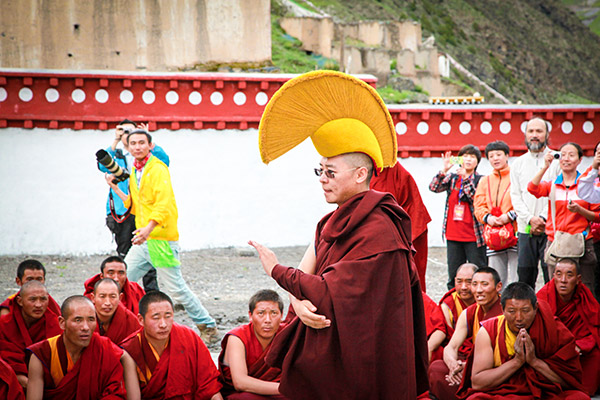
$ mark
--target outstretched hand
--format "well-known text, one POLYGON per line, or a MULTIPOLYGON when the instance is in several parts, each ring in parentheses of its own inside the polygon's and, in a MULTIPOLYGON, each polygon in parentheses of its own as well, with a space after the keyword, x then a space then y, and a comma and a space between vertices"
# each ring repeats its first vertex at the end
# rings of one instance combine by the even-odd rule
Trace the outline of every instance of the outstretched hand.
POLYGON ((264 269, 268 276, 272 276, 272 271, 274 266, 278 264, 277 258, 273 251, 266 247, 254 241, 251 240, 247 243, 256 249, 264 269))

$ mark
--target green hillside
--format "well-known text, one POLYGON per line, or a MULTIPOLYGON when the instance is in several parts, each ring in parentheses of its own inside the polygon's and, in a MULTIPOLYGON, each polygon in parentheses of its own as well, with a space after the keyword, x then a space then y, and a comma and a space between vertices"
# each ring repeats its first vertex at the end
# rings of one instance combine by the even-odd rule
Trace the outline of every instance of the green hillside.
MULTIPOLYGON (((347 22, 362 20, 414 20, 422 23, 423 39, 434 35, 438 49, 450 55, 478 77, 513 102, 534 103, 573 103, 600 102, 600 36, 594 34, 561 0, 310 0, 293 0, 296 4, 331 15, 336 21, 347 22)), ((282 33, 274 30, 273 62, 286 73, 288 68, 285 63, 277 63, 280 51, 274 47, 282 33)), ((285 13, 278 0, 272 0, 273 21, 285 13)), ((479 90, 477 86, 454 72, 452 79, 479 90)), ((313 70, 315 63, 309 60, 308 67, 313 70)), ((329 62, 328 67, 334 66, 329 62)))

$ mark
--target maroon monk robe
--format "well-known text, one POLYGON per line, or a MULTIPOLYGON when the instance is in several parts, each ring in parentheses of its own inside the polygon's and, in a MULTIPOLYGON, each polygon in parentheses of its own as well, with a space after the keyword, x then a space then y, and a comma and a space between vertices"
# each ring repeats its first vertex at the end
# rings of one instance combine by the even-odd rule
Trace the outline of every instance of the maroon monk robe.
POLYGON ((136 363, 140 380, 142 399, 171 399, 176 400, 192 399, 196 400, 209 399, 222 388, 218 380, 219 374, 208 350, 197 334, 189 328, 175 323, 172 328, 168 344, 158 361, 142 330, 123 341, 121 345, 131 356, 136 363))
MULTIPOLYGON (((145 295, 145 291, 140 285, 135 282, 132 282, 127 279, 125 284, 121 291, 122 295, 121 304, 135 315, 138 315, 138 308, 139 300, 145 295)), ((91 294, 93 293, 95 284, 101 279, 99 273, 85 281, 84 285, 85 289, 84 296, 85 296, 91 299, 91 294)))
POLYGON ((299 270, 278 265, 272 271, 273 278, 285 289, 297 298, 310 300, 320 313, 332 320, 331 326, 324 329, 309 329, 297 317, 275 338, 266 359, 268 364, 282 369, 280 393, 295 399, 336 398, 387 399, 413 399, 428 389, 426 333, 421 290, 411 251, 410 234, 410 221, 407 214, 393 199, 391 195, 373 191, 367 191, 353 196, 335 211, 325 216, 318 224, 315 237, 316 257, 316 272, 313 276, 299 270))
MULTIPOLYGON (((471 377, 474 352, 469 356, 465 370, 465 375, 458 392, 458 399, 520 399, 524 400, 535 399, 590 399, 581 390, 582 372, 578 354, 575 349, 575 341, 573 336, 563 324, 555 318, 550 308, 546 302, 539 300, 537 312, 531 327, 527 330, 535 347, 536 357, 544 361, 566 384, 565 388, 549 380, 526 363, 503 383, 497 387, 478 391, 471 388, 471 377)), ((498 317, 485 321, 483 325, 490 337, 493 350, 498 342, 501 364, 513 358, 508 353, 505 340, 505 319, 500 324, 498 317)))
POLYGON ((48 308, 42 317, 34 323, 28 328, 22 315, 22 309, 15 301, 12 306, 14 311, 0 318, 0 355, 13 369, 17 375, 28 375, 28 366, 26 363, 26 348, 33 344, 51 337, 62 334, 62 330, 58 323, 58 316, 48 308))
MULTIPOLYGON (((14 305, 18 305, 15 299, 16 297, 20 292, 20 291, 10 296, 6 299, 0 304, 0 308, 6 308, 10 310, 12 312, 14 305)), ((61 315, 60 307, 56 301, 49 294, 49 303, 48 308, 52 311, 57 315, 61 315)))
POLYGON ((83 350, 78 361, 69 369, 69 359, 63 340, 63 335, 48 339, 30 346, 28 350, 42 362, 44 373, 44 400, 74 399, 78 400, 97 399, 125 399, 126 395, 123 382, 123 370, 120 360, 123 351, 115 345, 107 338, 102 337, 94 333, 89 345, 83 350))
POLYGON ((9 364, 8 364, 0 357, 0 399, 7 400, 25 400, 25 396, 23 392, 22 387, 18 381, 15 373, 9 364))
POLYGON ((120 303, 115 312, 107 330, 103 329, 99 319, 97 318, 96 332, 103 336, 107 337, 114 343, 118 345, 125 339, 141 329, 141 327, 137 318, 132 312, 126 309, 121 305, 120 303))
MULTIPOLYGON (((423 301, 427 334, 428 340, 435 330, 439 330, 447 334, 444 314, 439 306, 424 292, 422 292, 423 301)), ((433 352, 430 362, 443 358, 443 347, 441 346, 433 352)))
MULTIPOLYGON (((227 346, 228 340, 231 335, 239 338, 244 343, 246 354, 246 363, 248 375, 259 380, 274 382, 280 382, 281 370, 277 368, 269 367, 265 361, 265 357, 271 345, 271 342, 263 351, 262 347, 255 334, 252 322, 238 327, 226 334, 221 343, 221 352, 218 359, 220 375, 220 381, 223 385, 221 392, 224 398, 234 400, 241 397, 236 395, 241 393, 235 390, 229 366, 224 364, 224 359, 227 346)), ((258 399, 285 399, 281 396, 262 396, 253 394, 253 398, 258 399)), ((286 326, 282 323, 278 329, 278 333, 286 326)))
MULTIPOLYGON (((472 352, 476 335, 480 328, 480 324, 484 321, 502 314, 501 301, 498 299, 491 307, 489 311, 485 313, 483 308, 475 303, 465 309, 467 324, 467 337, 458 351, 458 360, 465 361, 472 352)), ((459 386, 450 386, 444 377, 449 374, 449 369, 443 359, 431 363, 428 373, 432 393, 440 400, 451 400, 455 398, 459 386)), ((464 370, 463 372, 463 380, 464 378, 464 370)))
POLYGON ((426 292, 426 281, 425 281, 427 262, 428 248, 427 231, 427 224, 432 220, 425 206, 415 181, 411 174, 398 162, 392 167, 383 169, 383 171, 372 177, 370 184, 370 188, 377 191, 391 193, 395 198, 398 203, 408 214, 411 220, 412 245, 416 251, 414 258, 421 284, 422 291, 426 292))
POLYGON ((589 289, 582 283, 578 284, 572 298, 568 303, 564 303, 556 291, 554 278, 540 289, 537 294, 538 299, 546 301, 549 305, 551 310, 575 337, 576 344, 581 350, 580 361, 584 372, 582 383, 586 392, 592 396, 597 391, 600 385, 600 306, 589 289))

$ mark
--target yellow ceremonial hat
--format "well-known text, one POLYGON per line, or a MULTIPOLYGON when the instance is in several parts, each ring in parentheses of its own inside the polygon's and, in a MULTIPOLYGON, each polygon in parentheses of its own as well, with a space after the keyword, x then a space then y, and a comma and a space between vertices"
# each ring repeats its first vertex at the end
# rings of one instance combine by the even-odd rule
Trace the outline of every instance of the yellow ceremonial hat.
POLYGON ((361 152, 371 157, 378 170, 394 165, 397 157, 397 141, 393 123, 388 110, 380 96, 370 85, 350 75, 333 71, 315 71, 298 76, 285 83, 275 94, 266 107, 259 124, 259 148, 263 162, 268 163, 282 155, 310 137, 317 151, 324 157, 333 157, 344 153, 361 152))

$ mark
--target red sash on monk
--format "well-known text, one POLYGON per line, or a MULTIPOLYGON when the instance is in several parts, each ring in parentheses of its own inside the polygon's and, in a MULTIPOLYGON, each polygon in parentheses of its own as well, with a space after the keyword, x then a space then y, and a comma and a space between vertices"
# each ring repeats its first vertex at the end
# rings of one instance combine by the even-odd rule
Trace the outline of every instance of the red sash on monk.
POLYGON ((10 365, 0 358, 0 399, 7 400, 25 400, 25 396, 23 392, 21 384, 18 382, 17 377, 10 365))
POLYGON ((218 372, 206 347, 195 332, 188 328, 175 323, 172 328, 168 344, 158 361, 142 330, 131 336, 120 344, 129 353, 136 363, 140 380, 140 385, 143 399, 209 399, 222 388, 218 380, 218 372))
MULTIPOLYGON (((225 397, 236 391, 234 387, 229 366, 224 364, 224 359, 228 341, 230 334, 237 337, 244 343, 246 354, 246 363, 248 375, 254 378, 265 381, 276 382, 280 381, 281 370, 267 365, 265 361, 265 357, 271 346, 272 342, 263 350, 261 345, 256 336, 252 323, 235 328, 226 334, 221 343, 221 352, 218 359, 220 375, 220 380, 223 385, 222 394, 225 397)), ((285 324, 280 324, 277 334, 284 328, 285 324)))
POLYGON ((103 336, 108 337, 114 344, 119 344, 128 337, 141 329, 141 327, 137 318, 132 312, 126 309, 120 304, 119 304, 114 314, 107 330, 101 330, 99 318, 97 319, 96 332, 103 336))
MULTIPOLYGON (((20 291, 8 297, 5 301, 0 304, 0 308, 6 308, 13 312, 15 304, 17 307, 18 305, 15 299, 20 292, 20 291)), ((55 313, 57 315, 61 315, 60 307, 56 301, 49 294, 49 300, 48 309, 55 313)))
MULTIPOLYGON (((447 335, 445 319, 444 315, 440 307, 423 291, 422 294, 424 304, 425 320, 427 332, 427 338, 429 339, 432 334, 437 330, 444 332, 447 335)), ((443 347, 439 346, 433 353, 430 362, 434 360, 441 359, 443 358, 443 347)))
POLYGON ((12 307, 13 311, 9 314, 3 316, 0 320, 0 355, 13 369, 17 375, 28 375, 28 367, 25 362, 26 356, 26 348, 31 345, 38 342, 63 333, 58 323, 58 316, 48 308, 42 317, 28 328, 26 325, 22 315, 22 309, 15 301, 12 307))
MULTIPOLYGON (((570 389, 581 390, 582 372, 578 354, 575 349, 574 337, 562 323, 556 319, 547 303, 539 300, 536 316, 528 332, 535 347, 536 357, 544 361, 562 379, 566 382, 567 386, 563 388, 560 384, 552 382, 527 364, 525 364, 501 385, 497 387, 480 391, 476 391, 471 388, 471 378, 473 358, 473 354, 469 357, 458 393, 458 398, 464 399, 477 393, 483 392, 484 398, 496 398, 500 399, 510 395, 519 396, 530 399, 552 398, 553 394, 566 398, 564 391, 570 389)), ((508 353, 505 337, 506 327, 504 318, 493 318, 484 322, 483 327, 489 334, 493 350, 500 353, 501 364, 512 358, 508 353)), ((571 395, 579 395, 584 394, 577 392, 571 395)))
POLYGON ((553 313, 560 319, 576 338, 577 345, 581 348, 584 353, 591 351, 594 347, 600 347, 600 305, 588 288, 582 283, 578 284, 570 302, 566 304, 563 304, 555 289, 554 278, 541 288, 537 294, 538 299, 546 301, 549 305, 553 313))
POLYGON ((98 399, 126 399, 125 390, 123 384, 123 369, 120 362, 120 358, 123 352, 107 338, 102 337, 94 333, 89 345, 83 350, 79 359, 69 371, 70 359, 63 341, 63 335, 48 339, 30 346, 28 350, 36 356, 42 362, 44 373, 44 400, 72 398, 77 400, 98 399))
MULTIPOLYGON (((140 285, 135 282, 132 282, 127 279, 125 284, 121 291, 123 295, 120 303, 135 315, 138 315, 138 310, 139 300, 145 295, 145 291, 140 285)), ((99 273, 85 281, 84 285, 85 289, 84 296, 85 296, 91 299, 91 294, 93 293, 95 284, 101 279, 99 273)))
POLYGON ((354 195, 335 211, 325 216, 318 224, 315 237, 316 257, 316 270, 314 275, 303 273, 297 269, 275 265, 272 277, 283 287, 299 299, 309 299, 317 308, 319 313, 331 318, 333 324, 327 329, 311 329, 296 318, 274 339, 267 357, 267 364, 282 368, 280 393, 297 399, 334 398, 378 398, 413 399, 428 389, 426 331, 420 285, 411 251, 410 220, 407 214, 390 196, 373 190, 354 195))
POLYGON ((502 311, 500 299, 498 299, 487 313, 484 313, 483 307, 479 306, 476 302, 466 309, 467 327, 468 330, 467 337, 460 349, 461 353, 467 355, 471 354, 473 348, 476 335, 483 321, 497 316, 502 314, 502 311))

